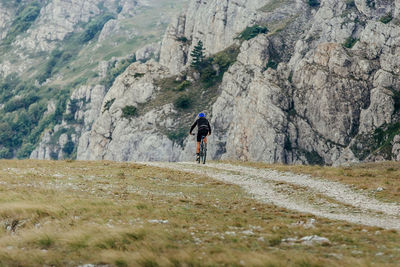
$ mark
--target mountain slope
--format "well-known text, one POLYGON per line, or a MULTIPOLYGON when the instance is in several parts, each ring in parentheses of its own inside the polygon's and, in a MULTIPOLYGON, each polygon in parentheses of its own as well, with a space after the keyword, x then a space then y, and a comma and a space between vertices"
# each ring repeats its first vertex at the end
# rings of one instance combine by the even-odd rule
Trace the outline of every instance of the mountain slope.
MULTIPOLYGON (((156 1, 131 1, 104 0, 100 1, 0 1, 0 12, 5 15, 0 18, 0 88, 1 117, 0 126, 6 134, 0 140, 0 158, 19 157, 28 157, 40 140, 45 129, 53 131, 55 125, 65 121, 70 125, 83 125, 65 113, 67 108, 66 103, 73 91, 82 87, 89 88, 97 88, 95 92, 101 97, 109 88, 116 76, 122 72, 131 62, 138 60, 144 61, 158 56, 159 42, 171 18, 178 12, 185 2, 184 0, 156 1), (148 44, 145 49, 139 49, 148 44)), ((73 130, 69 130, 69 140, 76 139, 73 130)), ((52 156, 57 158, 58 154, 53 151, 52 156)), ((79 109, 73 102, 73 109, 79 109)), ((67 149, 69 156, 74 153, 67 149)))
POLYGON ((289 163, 328 164, 341 164, 350 162, 398 159, 399 150, 398 67, 396 63, 399 31, 398 21, 399 5, 398 1, 323 1, 319 2, 287 1, 279 3, 275 1, 244 1, 191 1, 186 12, 171 23, 162 42, 160 64, 161 73, 153 72, 152 77, 136 75, 143 66, 132 66, 120 78, 121 83, 116 83, 102 104, 112 104, 98 118, 78 155, 80 159, 143 160, 185 160, 193 158, 194 140, 187 136, 187 130, 196 113, 206 110, 215 129, 210 141, 209 151, 213 159, 234 159, 289 163), (200 71, 190 68, 190 53, 199 40, 203 41, 208 58, 200 71), (129 117, 122 116, 124 106, 132 106, 138 112, 129 117), (146 99, 139 100, 131 96, 147 90, 146 99), (187 106, 181 106, 179 100, 188 100, 187 106), (123 93, 115 98, 115 92, 123 93), (127 80, 131 75, 137 78, 127 80), (164 77, 169 70, 169 78, 164 77))

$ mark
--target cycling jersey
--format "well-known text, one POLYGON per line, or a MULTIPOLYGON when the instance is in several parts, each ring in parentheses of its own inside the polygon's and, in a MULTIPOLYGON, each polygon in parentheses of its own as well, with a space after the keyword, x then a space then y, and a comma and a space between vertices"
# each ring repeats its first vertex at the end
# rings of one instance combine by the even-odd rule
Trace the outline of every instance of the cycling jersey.
POLYGON ((201 130, 201 132, 205 132, 208 131, 208 134, 211 134, 211 127, 208 120, 205 118, 198 118, 192 126, 191 125, 190 133, 192 133, 192 132, 197 125, 198 130, 198 134, 201 130))

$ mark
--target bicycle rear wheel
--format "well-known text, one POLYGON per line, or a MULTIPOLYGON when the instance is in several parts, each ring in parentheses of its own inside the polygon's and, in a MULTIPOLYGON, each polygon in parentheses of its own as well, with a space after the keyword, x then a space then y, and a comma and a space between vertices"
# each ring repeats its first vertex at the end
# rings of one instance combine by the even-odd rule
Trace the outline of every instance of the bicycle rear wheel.
POLYGON ((203 140, 202 139, 201 145, 200 160, 201 163, 204 164, 206 163, 206 157, 207 153, 206 142, 205 144, 203 140))

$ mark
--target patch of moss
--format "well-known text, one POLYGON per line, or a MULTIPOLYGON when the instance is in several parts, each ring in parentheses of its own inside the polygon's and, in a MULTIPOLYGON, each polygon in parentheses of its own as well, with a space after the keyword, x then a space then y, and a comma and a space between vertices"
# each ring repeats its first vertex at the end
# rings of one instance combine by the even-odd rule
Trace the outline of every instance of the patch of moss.
POLYGON ((105 104, 104 105, 103 110, 103 114, 105 111, 109 111, 110 108, 115 101, 116 99, 114 98, 110 100, 107 100, 105 104))
POLYGON ((270 59, 267 64, 265 68, 265 70, 266 70, 270 68, 274 69, 275 70, 277 69, 278 65, 279 64, 272 59, 270 59))
POLYGON ((351 8, 356 7, 355 2, 354 0, 347 0, 346 2, 346 6, 347 8, 351 8))
POLYGON ((357 136, 357 143, 352 146, 351 149, 356 156, 361 160, 365 159, 371 155, 379 155, 383 156, 387 160, 391 160, 393 156, 392 153, 392 141, 396 135, 400 134, 400 122, 396 123, 388 124, 381 127, 377 129, 371 134, 365 134, 357 136))
POLYGON ((320 1, 318 0, 308 0, 308 3, 310 7, 319 7, 320 5, 320 1))
POLYGON ((249 40, 255 37, 260 34, 264 34, 269 32, 268 28, 264 26, 257 25, 253 25, 253 26, 248 27, 241 32, 238 36, 237 39, 244 40, 249 40))
POLYGON ((310 152, 310 151, 303 150, 302 152, 303 152, 307 160, 308 164, 313 165, 318 165, 322 166, 325 165, 325 162, 323 158, 315 151, 314 150, 310 152))
POLYGON ((271 12, 287 3, 289 1, 285 0, 275 0, 271 1, 267 4, 260 8, 259 10, 263 12, 271 12))
POLYGON ((133 117, 137 115, 138 111, 137 113, 137 108, 134 106, 129 105, 122 108, 122 117, 124 118, 128 118, 128 119, 133 117))
POLYGON ((351 37, 348 37, 343 45, 346 48, 351 49, 359 40, 360 39, 356 39, 350 36, 351 37))
POLYGON ((386 24, 393 20, 393 17, 391 12, 389 12, 389 13, 384 16, 385 17, 380 18, 380 19, 379 21, 385 24, 386 24))
POLYGON ((175 108, 180 109, 187 109, 191 107, 192 103, 191 98, 187 95, 180 95, 174 102, 174 104, 175 108))

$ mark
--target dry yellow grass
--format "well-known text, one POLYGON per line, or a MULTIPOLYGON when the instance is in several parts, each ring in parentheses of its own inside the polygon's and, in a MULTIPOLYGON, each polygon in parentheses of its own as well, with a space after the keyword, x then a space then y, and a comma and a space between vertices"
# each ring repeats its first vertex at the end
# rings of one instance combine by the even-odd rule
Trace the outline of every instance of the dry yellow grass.
POLYGON ((355 164, 351 166, 341 167, 306 166, 304 165, 275 165, 263 163, 255 163, 229 162, 231 163, 260 168, 267 168, 274 169, 279 171, 296 173, 301 174, 308 174, 315 177, 319 177, 343 183, 352 186, 360 190, 366 190, 375 196, 375 197, 384 201, 395 202, 400 202, 400 163, 394 162, 355 164), (375 190, 381 186, 384 190, 379 192, 375 190))
POLYGON ((198 175, 126 163, 91 162, 0 161, 0 265, 9 266, 75 266, 83 264, 108 264, 114 266, 204 266, 227 265, 266 266, 395 266, 400 260, 400 236, 398 232, 317 218, 314 228, 307 229, 295 223, 315 217, 256 202, 236 186, 224 184, 198 175), (309 236, 318 235, 330 239, 330 244, 308 246, 300 244, 290 245, 280 242, 284 238, 309 236))

